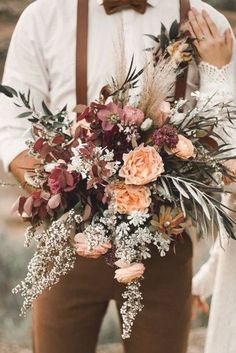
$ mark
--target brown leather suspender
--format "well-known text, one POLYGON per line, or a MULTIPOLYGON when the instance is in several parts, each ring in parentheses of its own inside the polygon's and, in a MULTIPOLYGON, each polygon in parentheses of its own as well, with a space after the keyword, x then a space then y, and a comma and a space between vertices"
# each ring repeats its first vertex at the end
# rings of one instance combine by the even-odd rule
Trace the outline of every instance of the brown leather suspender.
POLYGON ((89 0, 78 0, 77 11, 77 36, 76 41, 77 39, 76 46, 76 92, 77 104, 87 104, 87 65, 88 33, 88 15, 89 13, 88 8, 88 4, 89 0))
MULTIPOLYGON (((87 69, 88 31, 88 4, 89 0, 78 0, 77 20, 76 57, 76 92, 77 104, 87 104, 87 69)), ((176 85, 176 90, 175 99, 177 99, 185 97, 186 88, 187 84, 187 77, 188 71, 186 67, 183 73, 177 80, 176 85)), ((190 5, 189 0, 180 0, 180 18, 181 24, 187 21, 188 17, 188 13, 190 9, 190 5)))
MULTIPOLYGON (((175 96, 175 100, 179 100, 181 98, 185 98, 187 85, 188 69, 188 63, 184 63, 181 65, 181 69, 183 70, 182 74, 178 77, 176 81, 175 96)), ((190 10, 191 9, 189 0, 180 0, 180 25, 183 25, 188 19, 188 14, 190 10)))

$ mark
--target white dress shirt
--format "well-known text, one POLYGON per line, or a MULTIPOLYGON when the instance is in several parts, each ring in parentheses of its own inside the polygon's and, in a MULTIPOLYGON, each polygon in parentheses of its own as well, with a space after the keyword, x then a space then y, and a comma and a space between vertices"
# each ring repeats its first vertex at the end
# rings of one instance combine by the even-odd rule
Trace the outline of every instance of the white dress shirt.
MULTIPOLYGON (((70 112, 76 104, 75 85, 76 35, 77 11, 77 0, 37 0, 26 9, 19 20, 12 38, 7 59, 2 83, 24 91, 30 89, 36 107, 40 109, 41 101, 45 100, 53 111, 62 108, 66 103, 70 112)), ((131 9, 122 11, 112 15, 107 15, 102 5, 102 1, 89 0, 88 65, 88 100, 91 101, 97 98, 100 90, 104 86, 114 73, 120 34, 122 27, 124 32, 124 39, 125 59, 128 66, 133 55, 137 67, 141 69, 145 55, 143 49, 149 47, 154 44, 145 34, 159 35, 160 31, 161 21, 168 29, 174 20, 179 20, 179 0, 149 0, 150 5, 143 16, 131 9)), ((0 94, 0 155, 6 170, 13 159, 21 152, 26 149, 24 134, 28 125, 27 120, 15 118, 21 112, 9 99, 0 94)), ((192 0, 191 4, 198 9, 206 9, 210 14, 222 32, 230 26, 225 17, 205 3, 199 0, 192 0)), ((190 72, 188 80, 188 92, 192 91, 197 88, 198 80, 197 70, 193 68, 190 72)))

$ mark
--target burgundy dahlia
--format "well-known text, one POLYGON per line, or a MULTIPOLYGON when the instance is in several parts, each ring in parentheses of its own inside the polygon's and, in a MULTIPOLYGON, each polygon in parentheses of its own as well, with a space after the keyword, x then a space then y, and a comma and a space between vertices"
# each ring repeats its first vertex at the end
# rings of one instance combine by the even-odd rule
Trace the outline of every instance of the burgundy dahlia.
POLYGON ((165 146, 169 148, 175 148, 179 140, 178 135, 176 128, 169 125, 164 125, 164 126, 156 130, 153 134, 152 139, 155 145, 160 146, 165 146))
POLYGON ((126 134, 123 131, 119 132, 118 128, 116 126, 110 131, 105 131, 103 134, 103 139, 102 143, 103 147, 107 147, 109 150, 113 150, 114 154, 115 160, 121 161, 124 153, 127 153, 131 148, 132 150, 132 146, 131 142, 129 142, 128 143, 126 134))

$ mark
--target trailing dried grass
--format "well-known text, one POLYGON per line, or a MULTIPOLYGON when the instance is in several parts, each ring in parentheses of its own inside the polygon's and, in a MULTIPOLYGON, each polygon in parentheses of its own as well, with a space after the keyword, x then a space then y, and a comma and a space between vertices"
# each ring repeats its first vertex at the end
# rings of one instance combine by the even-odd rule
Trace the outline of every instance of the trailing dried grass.
POLYGON ((161 59, 155 67, 151 62, 147 64, 146 68, 142 76, 142 81, 140 93, 140 98, 139 107, 145 114, 145 115, 153 120, 155 126, 157 126, 157 122, 158 116, 160 112, 160 107, 161 103, 169 97, 174 90, 176 78, 176 64, 174 60, 168 59, 161 59))

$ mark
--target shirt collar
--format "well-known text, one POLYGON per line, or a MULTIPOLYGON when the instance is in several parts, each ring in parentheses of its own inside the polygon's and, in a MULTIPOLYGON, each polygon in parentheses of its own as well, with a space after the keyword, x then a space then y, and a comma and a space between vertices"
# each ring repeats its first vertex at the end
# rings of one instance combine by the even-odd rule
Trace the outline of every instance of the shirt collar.
MULTIPOLYGON (((157 6, 157 5, 159 1, 160 0, 148 0, 148 4, 152 6, 153 7, 157 6)), ((97 0, 98 5, 102 5, 103 4, 103 0, 97 0)))

